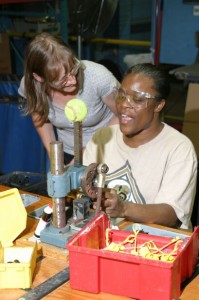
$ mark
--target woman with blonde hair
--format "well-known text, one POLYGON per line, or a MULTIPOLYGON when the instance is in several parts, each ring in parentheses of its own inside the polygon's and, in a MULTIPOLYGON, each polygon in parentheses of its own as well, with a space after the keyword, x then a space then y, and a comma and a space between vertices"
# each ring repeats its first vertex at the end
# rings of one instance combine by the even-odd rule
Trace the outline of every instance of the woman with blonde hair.
POLYGON ((72 49, 60 38, 48 33, 42 33, 35 36, 30 42, 26 50, 25 61, 25 71, 18 90, 20 95, 26 99, 26 104, 25 111, 27 115, 31 115, 35 127, 39 135, 48 154, 50 150, 50 143, 55 140, 57 135, 58 140, 63 141, 64 155, 64 161, 66 165, 73 163, 74 151, 74 140, 73 136, 74 124, 67 119, 64 113, 64 108, 68 101, 74 98, 82 99, 86 104, 88 108, 88 113, 85 119, 82 123, 83 133, 83 148, 97 129, 107 125, 116 123, 117 121, 115 102, 113 90, 119 83, 112 73, 105 66, 86 60, 79 61, 72 49))

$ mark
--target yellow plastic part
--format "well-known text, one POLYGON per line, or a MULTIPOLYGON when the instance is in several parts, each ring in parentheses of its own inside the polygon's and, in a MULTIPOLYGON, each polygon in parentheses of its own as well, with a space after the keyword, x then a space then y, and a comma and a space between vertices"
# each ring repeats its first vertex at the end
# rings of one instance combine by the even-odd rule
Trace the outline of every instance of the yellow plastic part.
POLYGON ((1 246, 4 247, 9 247, 13 245, 13 242, 26 227, 27 219, 27 213, 22 200, 19 192, 17 188, 13 188, 3 192, 0 192, 0 238, 1 246))
POLYGON ((32 283, 33 276, 36 265, 37 250, 37 246, 36 242, 32 247, 21 247, 13 246, 13 242, 26 227, 27 219, 27 213, 20 195, 18 189, 14 188, 8 190, 4 192, 0 192, 0 289, 11 288, 30 288, 32 283))
POLYGON ((3 262, 0 262, 0 289, 11 288, 30 288, 32 284, 32 281, 36 265, 37 251, 37 244, 35 243, 33 247, 15 247, 3 248, 3 254, 4 258, 3 262), (15 262, 16 259, 20 262, 15 262))

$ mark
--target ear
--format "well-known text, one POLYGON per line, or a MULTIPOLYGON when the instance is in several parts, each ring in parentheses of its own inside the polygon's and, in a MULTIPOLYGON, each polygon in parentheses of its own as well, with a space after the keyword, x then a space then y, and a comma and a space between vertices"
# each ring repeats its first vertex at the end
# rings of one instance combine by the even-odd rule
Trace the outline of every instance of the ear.
POLYGON ((154 112, 158 112, 159 114, 160 110, 161 112, 164 107, 165 105, 165 101, 163 98, 161 101, 156 103, 154 110, 154 112))
POLYGON ((44 79, 37 74, 38 73, 33 72, 32 74, 35 80, 37 80, 39 82, 44 82, 44 79))

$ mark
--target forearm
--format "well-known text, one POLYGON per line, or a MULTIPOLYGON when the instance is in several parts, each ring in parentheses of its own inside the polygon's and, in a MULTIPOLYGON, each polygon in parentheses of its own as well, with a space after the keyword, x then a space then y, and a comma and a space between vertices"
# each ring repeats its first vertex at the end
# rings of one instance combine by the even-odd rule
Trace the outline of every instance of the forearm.
POLYGON ((41 126, 38 125, 37 122, 34 121, 34 118, 31 119, 33 119, 33 123, 38 133, 45 148, 50 158, 50 143, 56 140, 54 131, 53 127, 51 123, 45 123, 41 126))
POLYGON ((173 208, 169 205, 165 203, 159 204, 138 204, 127 201, 124 201, 118 197, 117 192, 113 189, 107 189, 104 194, 104 198, 105 198, 102 202, 102 207, 110 217, 116 218, 121 217, 133 222, 142 223, 151 223, 158 224, 171 227, 176 226, 178 221, 177 216, 173 208))
POLYGON ((173 208, 169 205, 165 203, 159 204, 149 204, 145 205, 141 204, 136 204, 129 202, 124 202, 122 213, 122 217, 130 221, 136 222, 147 223, 161 224, 162 225, 172 227, 177 225, 177 221, 178 221, 176 214, 173 208))

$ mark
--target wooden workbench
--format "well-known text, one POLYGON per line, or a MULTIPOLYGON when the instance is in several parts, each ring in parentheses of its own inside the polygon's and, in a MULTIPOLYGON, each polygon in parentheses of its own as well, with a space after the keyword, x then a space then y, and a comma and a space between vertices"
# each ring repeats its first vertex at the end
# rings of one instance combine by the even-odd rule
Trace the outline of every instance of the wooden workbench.
MULTIPOLYGON (((60 248, 54 246, 40 243, 38 247, 38 258, 40 257, 42 259, 38 259, 31 289, 35 288, 47 280, 61 271, 68 267, 68 250, 60 248)), ((58 299, 79 300, 87 300, 91 299, 95 300, 120 300, 131 299, 127 297, 118 296, 105 293, 93 294, 76 290, 70 289, 70 282, 68 281, 47 295, 40 299, 54 300, 58 299)), ((199 300, 199 275, 196 275, 184 288, 180 297, 180 300, 199 300)), ((28 216, 27 226, 23 233, 19 237, 16 241, 16 245, 25 245, 29 243, 27 237, 33 234, 39 220, 29 217, 28 216)), ((16 300, 28 292, 22 289, 0 289, 0 299, 7 300, 16 300)), ((27 212, 32 211, 48 203, 49 203, 49 197, 39 196, 41 200, 34 204, 27 207, 27 212)), ((0 185, 0 192, 9 189, 9 187, 5 187, 0 185)), ((24 193, 22 190, 20 193, 24 193)))

